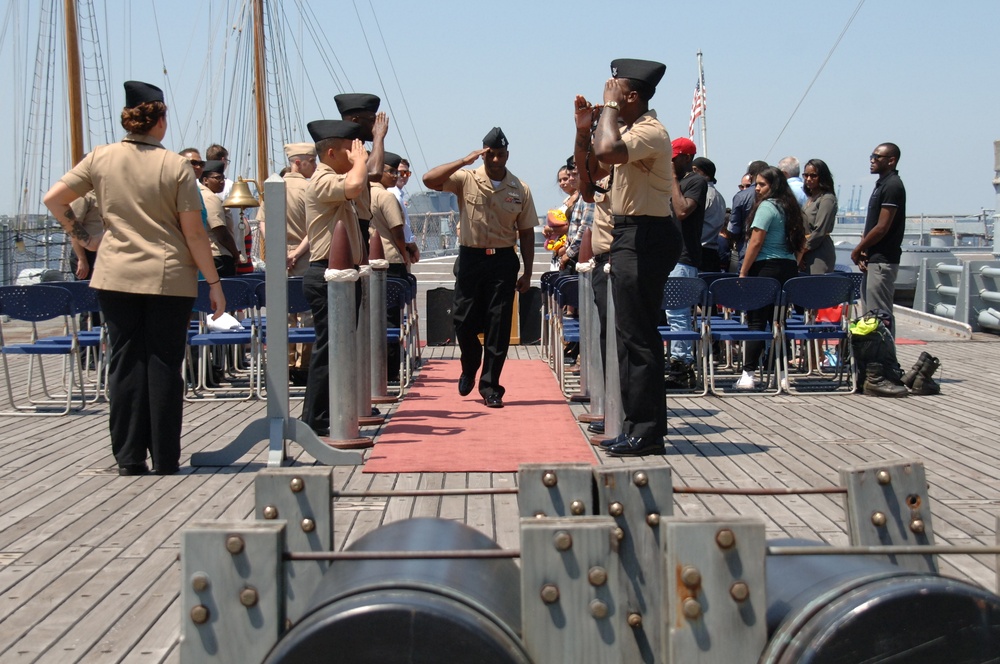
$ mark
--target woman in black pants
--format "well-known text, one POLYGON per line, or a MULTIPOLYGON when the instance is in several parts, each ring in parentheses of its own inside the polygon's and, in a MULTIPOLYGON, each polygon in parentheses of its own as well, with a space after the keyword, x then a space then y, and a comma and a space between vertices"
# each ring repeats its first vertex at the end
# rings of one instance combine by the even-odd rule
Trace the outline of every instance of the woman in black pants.
MULTIPOLYGON (((769 167, 757 175, 755 184, 756 194, 756 203, 748 219, 748 242, 746 254, 740 270, 740 277, 771 277, 782 283, 798 275, 798 259, 805 248, 805 236, 802 211, 783 174, 778 168, 769 167)), ((758 367, 765 345, 763 341, 747 341, 743 374, 736 384, 737 389, 747 390, 755 388, 754 375, 758 367)), ((748 312, 748 327, 753 330, 764 330, 773 316, 773 305, 748 312)))

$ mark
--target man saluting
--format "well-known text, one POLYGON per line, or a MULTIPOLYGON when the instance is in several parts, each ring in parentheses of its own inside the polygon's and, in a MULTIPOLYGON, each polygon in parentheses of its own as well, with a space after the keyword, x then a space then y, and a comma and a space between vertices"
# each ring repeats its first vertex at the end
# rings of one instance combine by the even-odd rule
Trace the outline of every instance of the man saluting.
POLYGON ((478 387, 486 407, 503 408, 504 389, 500 384, 500 377, 508 350, 515 289, 523 293, 530 285, 534 248, 534 227, 539 223, 529 187, 505 168, 509 156, 507 138, 499 127, 495 127, 483 138, 483 148, 455 161, 433 168, 424 175, 424 184, 430 189, 454 193, 458 198, 460 209, 459 243, 460 249, 456 269, 456 286, 453 313, 457 339, 460 347, 462 372, 458 384, 459 393, 464 396, 472 391, 477 373, 482 365, 478 387), (524 267, 522 275, 518 279, 519 262, 514 246, 519 241, 524 267), (475 170, 462 168, 477 161, 481 156, 484 164, 475 170), (484 332, 485 352, 478 339, 479 332, 484 332))

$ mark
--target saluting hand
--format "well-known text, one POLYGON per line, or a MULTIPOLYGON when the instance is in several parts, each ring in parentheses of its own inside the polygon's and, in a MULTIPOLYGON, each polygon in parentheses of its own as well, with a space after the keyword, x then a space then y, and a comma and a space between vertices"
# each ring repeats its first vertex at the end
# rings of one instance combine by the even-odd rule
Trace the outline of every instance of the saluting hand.
POLYGON ((575 121, 577 130, 581 132, 590 132, 595 122, 599 116, 602 105, 594 106, 581 95, 577 95, 574 102, 575 114, 575 121))
POLYGON ((387 134, 389 127, 389 120, 388 115, 384 112, 379 112, 376 116, 373 127, 373 134, 374 140, 384 139, 387 134))
POLYGON ((483 148, 472 152, 468 155, 462 160, 464 165, 471 165, 487 152, 488 152, 489 148, 483 148))
POLYGON ((364 146, 363 142, 359 139, 354 139, 351 145, 351 148, 348 155, 350 161, 353 166, 359 162, 363 163, 367 163, 368 153, 364 146))
POLYGON ((622 80, 615 78, 609 78, 606 82, 604 93, 604 100, 605 104, 612 101, 619 103, 624 102, 625 92, 622 86, 622 80))
POLYGON ((220 281, 217 281, 210 285, 209 299, 213 310, 212 319, 217 320, 225 311, 226 301, 220 281))

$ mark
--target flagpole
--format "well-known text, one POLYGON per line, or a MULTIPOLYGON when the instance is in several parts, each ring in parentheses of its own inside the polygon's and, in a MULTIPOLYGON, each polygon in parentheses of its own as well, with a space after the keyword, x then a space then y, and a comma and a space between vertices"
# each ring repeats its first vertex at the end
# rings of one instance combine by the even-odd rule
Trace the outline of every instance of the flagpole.
POLYGON ((702 149, 702 156, 708 158, 707 135, 707 106, 702 58, 702 53, 699 49, 697 53, 699 78, 699 82, 701 93, 701 127, 702 149))

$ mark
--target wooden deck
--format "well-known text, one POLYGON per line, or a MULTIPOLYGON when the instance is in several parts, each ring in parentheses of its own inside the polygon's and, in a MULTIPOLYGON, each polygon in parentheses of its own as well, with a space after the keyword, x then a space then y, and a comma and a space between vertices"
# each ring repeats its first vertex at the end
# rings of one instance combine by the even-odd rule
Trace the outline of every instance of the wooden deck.
MULTIPOLYGON (((0 418, 0 662, 179 662, 179 534, 192 521, 250 519, 253 508, 253 478, 267 460, 263 445, 241 465, 225 468, 184 468, 179 476, 122 478, 116 475, 107 434, 106 405, 60 418, 0 418)), ((1000 338, 987 336, 959 342, 920 329, 903 329, 904 336, 929 339, 928 346, 900 346, 900 362, 907 368, 923 349, 941 358, 942 395, 894 400, 852 397, 670 398, 670 452, 647 463, 671 465, 675 484, 721 487, 815 487, 836 484, 840 467, 885 459, 922 459, 926 465, 937 542, 995 544, 996 513, 1000 512, 1000 441, 996 414, 1000 367, 1000 338)), ((515 496, 489 496, 339 500, 334 507, 338 549, 384 523, 416 516, 434 515, 464 521, 507 547, 519 546, 515 496)), ((676 513, 686 515, 727 514, 753 515, 764 519, 769 537, 794 536, 845 544, 845 517, 840 497, 825 495, 762 497, 677 495, 676 513)), ((221 447, 251 420, 264 413, 264 402, 205 402, 186 406, 182 464, 193 452, 221 447)), ((352 489, 511 487, 517 483, 513 473, 364 475, 359 467, 335 468, 335 486, 352 489)), ((941 571, 996 589, 995 556, 942 556, 941 571)), ((425 358, 454 357, 455 348, 426 348, 425 358)), ((538 358, 538 347, 515 347, 513 357, 538 358)), ((637 463, 599 456, 600 464, 637 463)), ((297 463, 312 463, 294 445, 297 463)))

